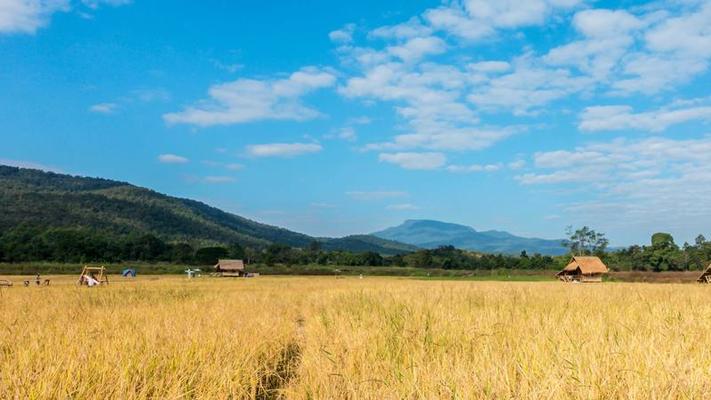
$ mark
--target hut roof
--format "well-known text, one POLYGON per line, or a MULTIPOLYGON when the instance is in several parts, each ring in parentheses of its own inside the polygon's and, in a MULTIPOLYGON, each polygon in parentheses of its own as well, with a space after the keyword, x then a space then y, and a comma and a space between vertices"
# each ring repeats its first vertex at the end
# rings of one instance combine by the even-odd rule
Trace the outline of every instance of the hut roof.
POLYGON ((607 267, 598 257, 594 256, 574 256, 569 263, 559 274, 567 272, 571 272, 576 271, 579 267, 581 273, 586 274, 605 273, 609 272, 607 267))
POLYGON ((711 264, 709 264, 709 265, 699 277, 697 280, 697 282, 701 282, 705 283, 709 281, 708 276, 711 275, 711 264))
POLYGON ((220 259, 216 265, 215 264, 215 269, 219 271, 244 271, 244 264, 243 260, 220 259))

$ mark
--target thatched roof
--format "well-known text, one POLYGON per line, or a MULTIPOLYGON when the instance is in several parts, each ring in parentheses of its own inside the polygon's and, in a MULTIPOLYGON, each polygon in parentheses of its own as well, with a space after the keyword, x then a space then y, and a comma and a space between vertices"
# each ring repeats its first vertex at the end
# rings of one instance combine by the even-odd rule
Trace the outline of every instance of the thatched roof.
POLYGON ((607 267, 598 257, 592 256, 574 256, 566 267, 557 274, 564 274, 574 272, 580 269, 581 274, 592 274, 605 273, 609 272, 607 267))
POLYGON ((243 260, 220 259, 215 266, 216 271, 223 271, 227 272, 232 271, 243 271, 245 269, 243 260))
POLYGON ((707 283, 711 281, 711 278, 708 277, 711 276, 711 264, 709 264, 709 265, 699 277, 697 280, 697 282, 703 283, 707 283))

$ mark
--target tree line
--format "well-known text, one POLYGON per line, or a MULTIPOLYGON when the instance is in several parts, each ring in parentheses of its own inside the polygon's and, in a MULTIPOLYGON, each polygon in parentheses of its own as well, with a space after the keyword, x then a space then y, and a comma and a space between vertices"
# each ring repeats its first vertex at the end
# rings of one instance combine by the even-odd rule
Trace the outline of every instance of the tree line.
MULTIPOLYGON (((151 262, 165 262, 192 265, 214 265, 219 258, 245 259, 249 263, 272 265, 373 266, 395 266, 399 267, 484 270, 499 269, 560 269, 566 264, 570 255, 554 257, 538 254, 529 255, 523 250, 519 255, 485 254, 458 249, 451 246, 442 246, 435 249, 424 249, 406 254, 386 256, 373 252, 325 251, 317 240, 304 248, 275 244, 260 247, 246 246, 236 242, 228 245, 197 245, 185 242, 167 242, 151 234, 117 236, 82 228, 46 228, 20 226, 0 233, 0 262, 16 262, 44 261, 65 263, 120 262, 136 261, 151 262)), ((571 255, 598 255, 614 270, 667 271, 697 270, 705 268, 711 259, 711 244, 703 235, 699 235, 693 244, 685 243, 679 247, 669 233, 654 233, 649 245, 635 245, 608 252, 605 235, 587 227, 568 231, 568 238, 564 243, 570 250, 571 255)))
POLYGON ((659 272, 668 271, 700 270, 707 267, 711 261, 711 243, 700 233, 692 245, 686 242, 681 246, 676 244, 672 235, 668 233, 660 232, 654 233, 651 237, 649 245, 634 245, 613 251, 607 251, 608 241, 604 235, 586 226, 575 231, 570 226, 567 230, 568 238, 564 243, 573 255, 595 255, 601 257, 611 269, 623 271, 654 271, 659 272))
POLYGON ((62 228, 44 228, 21 226, 0 233, 0 261, 13 263, 35 261, 70 263, 106 262, 111 263, 132 261, 161 262, 201 265, 214 265, 219 258, 245 259, 250 263, 276 265, 371 266, 392 266, 422 268, 463 269, 536 269, 549 268, 556 263, 552 257, 535 254, 530 256, 524 252, 518 256, 495 254, 483 254, 457 249, 451 246, 443 246, 436 249, 425 249, 402 255, 386 256, 373 252, 328 251, 321 249, 321 242, 313 241, 305 249, 279 244, 273 244, 261 247, 249 247, 236 243, 218 246, 196 246, 186 242, 168 243, 151 234, 139 235, 115 236, 91 230, 62 228))

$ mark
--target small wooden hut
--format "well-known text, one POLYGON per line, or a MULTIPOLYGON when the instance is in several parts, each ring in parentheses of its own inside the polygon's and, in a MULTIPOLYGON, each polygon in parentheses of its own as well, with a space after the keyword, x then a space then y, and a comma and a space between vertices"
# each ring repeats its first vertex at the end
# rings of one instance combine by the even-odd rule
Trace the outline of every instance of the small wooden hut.
POLYGON ((592 256, 574 256, 565 268, 556 275, 561 281, 568 282, 601 282, 603 275, 608 273, 609 271, 606 265, 598 257, 592 256))
POLYGON ((711 283, 711 264, 710 264, 699 277, 697 280, 698 283, 711 283))
POLYGON ((216 272, 218 276, 229 277, 241 277, 246 275, 245 266, 243 260, 220 259, 214 267, 216 272))

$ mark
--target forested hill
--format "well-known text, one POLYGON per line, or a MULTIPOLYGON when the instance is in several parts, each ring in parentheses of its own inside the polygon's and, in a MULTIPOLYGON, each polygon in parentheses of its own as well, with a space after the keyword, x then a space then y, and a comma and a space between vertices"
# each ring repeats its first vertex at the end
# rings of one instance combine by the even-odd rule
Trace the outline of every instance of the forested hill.
POLYGON ((127 183, 98 178, 79 177, 36 170, 4 166, 0 167, 0 234, 19 227, 45 229, 67 228, 95 232, 107 237, 121 237, 150 234, 168 242, 185 242, 197 245, 226 245, 237 243, 243 246, 261 247, 276 243, 296 247, 307 247, 314 241, 318 241, 324 250, 343 250, 360 252, 371 251, 383 254, 396 254, 415 250, 417 247, 366 235, 359 235, 336 239, 315 237, 260 223, 226 212, 197 201, 173 197, 127 183))

